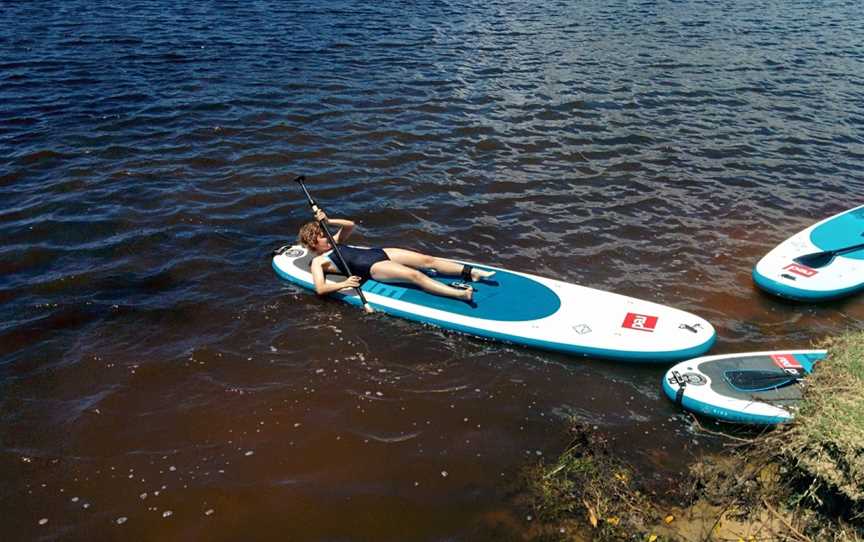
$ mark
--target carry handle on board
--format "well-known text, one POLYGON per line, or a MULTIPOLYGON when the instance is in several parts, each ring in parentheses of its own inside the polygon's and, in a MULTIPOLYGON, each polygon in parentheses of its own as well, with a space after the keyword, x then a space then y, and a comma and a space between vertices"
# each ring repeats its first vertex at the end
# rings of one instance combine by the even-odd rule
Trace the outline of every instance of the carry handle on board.
POLYGON ((797 263, 805 265, 811 268, 817 268, 825 266, 832 262, 837 255, 864 249, 864 243, 833 250, 812 253, 795 258, 793 261, 797 263))
MULTIPOLYGON (((344 259, 333 237, 326 224, 326 221, 322 219, 319 223, 325 234, 336 256, 349 276, 353 275, 347 263, 344 259)), ((314 215, 320 208, 310 195, 304 183, 305 179, 305 175, 301 175, 294 179, 301 187, 311 207, 314 215)), ((365 297, 360 287, 357 287, 356 290, 362 303, 364 310, 368 313, 374 312, 365 297)))

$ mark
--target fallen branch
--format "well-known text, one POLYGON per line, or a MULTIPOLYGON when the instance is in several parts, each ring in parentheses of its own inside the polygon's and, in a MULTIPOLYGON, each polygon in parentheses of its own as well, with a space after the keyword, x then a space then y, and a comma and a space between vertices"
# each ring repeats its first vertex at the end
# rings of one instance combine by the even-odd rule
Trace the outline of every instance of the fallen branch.
POLYGON ((730 439, 750 444, 754 443, 756 439, 747 439, 726 434, 726 433, 712 431, 705 428, 701 425, 695 415, 691 413, 689 413, 693 422, 699 430, 705 433, 730 439))
POLYGON ((801 533, 796 529, 792 526, 790 522, 776 511, 767 501, 763 496, 762 501, 765 507, 777 518, 802 542, 812 542, 812 539, 801 533))

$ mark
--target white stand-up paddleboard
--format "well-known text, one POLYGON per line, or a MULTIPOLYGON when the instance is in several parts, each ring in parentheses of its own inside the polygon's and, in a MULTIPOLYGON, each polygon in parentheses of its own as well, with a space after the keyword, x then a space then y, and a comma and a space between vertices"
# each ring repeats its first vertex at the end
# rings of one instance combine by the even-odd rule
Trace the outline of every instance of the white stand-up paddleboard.
POLYGON ((766 291, 779 296, 802 301, 816 301, 837 298, 864 290, 864 246, 857 250, 839 252, 829 263, 814 268, 796 260, 802 256, 823 251, 834 251, 864 244, 864 205, 826 219, 796 234, 780 244, 761 259, 753 269, 753 279, 758 286, 766 291))
POLYGON ((684 409, 706 416, 730 422, 750 424, 775 424, 789 421, 794 415, 795 408, 802 398, 800 379, 812 372, 814 365, 826 355, 826 350, 787 350, 782 351, 744 353, 701 357, 674 365, 665 375, 662 386, 666 395, 684 409))
MULTIPOLYGON (((377 311, 478 336, 512 343, 587 356, 637 362, 666 362, 690 358, 706 352, 715 341, 715 331, 708 321, 689 313, 658 304, 519 272, 472 264, 476 268, 497 271, 491 279, 472 283, 475 290, 473 304, 427 293, 412 285, 377 282, 369 278, 361 288, 371 307, 377 311)), ((312 256, 301 246, 285 246, 275 252, 273 266, 278 275, 304 288, 315 291, 309 267, 312 256)), ((330 294, 356 306, 361 304, 357 291, 351 289, 330 294)), ((449 283, 459 278, 431 275, 442 282, 449 283)), ((327 280, 337 283, 345 278, 337 275, 328 275, 327 280)))

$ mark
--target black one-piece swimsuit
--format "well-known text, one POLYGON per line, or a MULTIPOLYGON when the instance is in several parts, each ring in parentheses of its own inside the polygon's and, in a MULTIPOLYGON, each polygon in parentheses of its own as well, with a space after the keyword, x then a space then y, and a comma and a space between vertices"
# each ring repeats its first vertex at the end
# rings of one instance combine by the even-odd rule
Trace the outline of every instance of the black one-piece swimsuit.
MULTIPOLYGON (((364 280, 371 278, 371 267, 377 262, 390 260, 382 248, 361 248, 345 245, 337 244, 339 251, 350 269, 351 274, 361 277, 364 280)), ((330 260, 339 270, 344 275, 349 275, 348 270, 345 269, 336 253, 332 251, 326 254, 330 260)))

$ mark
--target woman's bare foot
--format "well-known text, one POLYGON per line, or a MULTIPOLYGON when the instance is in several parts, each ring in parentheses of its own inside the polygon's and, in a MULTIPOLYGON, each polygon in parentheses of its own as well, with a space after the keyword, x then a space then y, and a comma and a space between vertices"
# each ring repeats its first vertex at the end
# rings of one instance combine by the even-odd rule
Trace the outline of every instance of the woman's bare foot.
POLYGON ((478 281, 490 278, 497 272, 493 271, 488 271, 480 269, 474 268, 471 271, 471 280, 475 282, 478 281))
POLYGON ((473 297, 474 289, 470 287, 469 287, 463 291, 463 295, 462 299, 470 303, 473 301, 473 297))
POLYGON ((456 298, 466 301, 470 303, 473 301, 473 296, 474 290, 471 286, 463 282, 457 281, 449 285, 453 288, 460 290, 460 295, 456 298))

